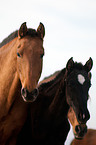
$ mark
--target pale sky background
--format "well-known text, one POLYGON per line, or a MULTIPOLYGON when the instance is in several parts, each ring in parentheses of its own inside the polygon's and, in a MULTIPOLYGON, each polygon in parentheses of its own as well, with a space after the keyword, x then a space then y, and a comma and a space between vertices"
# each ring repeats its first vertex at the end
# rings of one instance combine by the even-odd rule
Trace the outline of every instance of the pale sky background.
MULTIPOLYGON (((45 26, 46 32, 44 40, 44 44, 45 52, 43 67, 42 75, 40 80, 54 72, 65 67, 67 62, 70 57, 73 57, 74 61, 81 62, 85 64, 89 57, 92 57, 94 64, 92 71, 92 86, 90 90, 90 98, 88 102, 89 110, 90 110, 91 118, 88 122, 88 128, 96 128, 96 74, 96 59, 95 61, 96 53, 96 0, 17 0, 15 1, 11 0, 5 1, 7 0, 3 0, 0 4, 0 42, 11 33, 16 30, 19 29, 20 25, 24 22, 27 22, 27 26, 31 28, 37 28, 39 24, 39 22, 42 22, 45 26)), ((65 145, 69 145, 71 140, 74 136, 73 135, 72 128, 67 138, 65 145)))

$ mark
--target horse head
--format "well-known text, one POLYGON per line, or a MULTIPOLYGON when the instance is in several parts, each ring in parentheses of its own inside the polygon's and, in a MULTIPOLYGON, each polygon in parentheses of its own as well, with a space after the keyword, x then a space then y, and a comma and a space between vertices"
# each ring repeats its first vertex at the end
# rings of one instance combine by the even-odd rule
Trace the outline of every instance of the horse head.
POLYGON ((75 118, 76 118, 79 124, 80 125, 76 125, 74 131, 75 129, 75 136, 82 137, 81 133, 78 132, 82 129, 82 132, 86 132, 87 128, 88 127, 85 127, 86 122, 89 120, 90 116, 89 112, 87 108, 87 101, 89 96, 88 93, 89 89, 91 85, 91 78, 90 71, 93 65, 93 62, 91 58, 87 61, 85 65, 83 65, 80 63, 74 63, 73 59, 71 57, 68 62, 66 66, 65 80, 66 86, 66 100, 68 104, 68 105, 72 107, 76 116, 75 118), (84 128, 83 130, 82 128, 83 126, 84 128), (82 124, 82 127, 81 126, 82 124))
POLYGON ((29 101, 33 102, 37 97, 38 93, 38 91, 37 87, 36 87, 42 71, 42 64, 44 52, 43 44, 43 40, 45 33, 45 29, 43 24, 41 22, 40 24, 37 29, 37 30, 32 29, 28 29, 26 25, 26 23, 23 23, 20 28, 18 32, 17 49, 17 69, 21 84, 22 85, 21 94, 24 100, 25 101, 29 101))

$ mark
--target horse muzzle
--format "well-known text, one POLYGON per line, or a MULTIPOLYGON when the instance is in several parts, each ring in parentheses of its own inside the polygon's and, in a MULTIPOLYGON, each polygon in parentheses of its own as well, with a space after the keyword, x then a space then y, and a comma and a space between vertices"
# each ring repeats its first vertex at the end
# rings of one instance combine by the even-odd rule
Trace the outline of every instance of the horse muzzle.
POLYGON ((36 99, 39 93, 39 90, 37 88, 35 89, 31 92, 30 93, 27 89, 23 88, 21 90, 21 94, 24 101, 27 102, 34 102, 36 99))
POLYGON ((90 114, 87 108, 86 110, 79 113, 78 116, 78 122, 81 124, 85 124, 90 118, 90 114))
POLYGON ((87 127, 84 123, 84 126, 82 123, 81 125, 77 125, 75 128, 75 133, 74 134, 76 139, 82 139, 87 132, 87 127))

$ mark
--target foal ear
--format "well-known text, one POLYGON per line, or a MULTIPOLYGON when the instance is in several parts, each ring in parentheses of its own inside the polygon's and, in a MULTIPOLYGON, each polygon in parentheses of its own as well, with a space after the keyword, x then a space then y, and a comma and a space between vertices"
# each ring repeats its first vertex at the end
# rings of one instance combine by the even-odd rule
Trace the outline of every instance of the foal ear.
POLYGON ((92 69, 93 63, 93 61, 91 57, 89 59, 84 66, 87 72, 88 72, 92 69))
POLYGON ((26 36, 27 32, 27 28, 26 23, 25 21, 21 26, 19 30, 18 31, 18 37, 21 38, 25 36, 26 36))
POLYGON ((89 72, 88 75, 88 76, 91 81, 92 76, 91 72, 89 72))
POLYGON ((68 61, 66 67, 69 72, 70 70, 73 66, 74 64, 73 57, 71 57, 68 61))
POLYGON ((41 39, 43 39, 45 35, 45 29, 44 25, 40 22, 39 27, 38 25, 37 31, 41 39))

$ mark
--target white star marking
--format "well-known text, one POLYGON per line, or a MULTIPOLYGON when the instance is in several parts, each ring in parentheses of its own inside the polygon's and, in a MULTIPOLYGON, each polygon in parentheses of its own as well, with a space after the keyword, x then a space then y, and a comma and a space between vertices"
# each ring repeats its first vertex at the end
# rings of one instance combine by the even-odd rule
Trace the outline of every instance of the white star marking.
POLYGON ((78 74, 78 82, 83 85, 85 81, 85 77, 81 74, 78 74))

